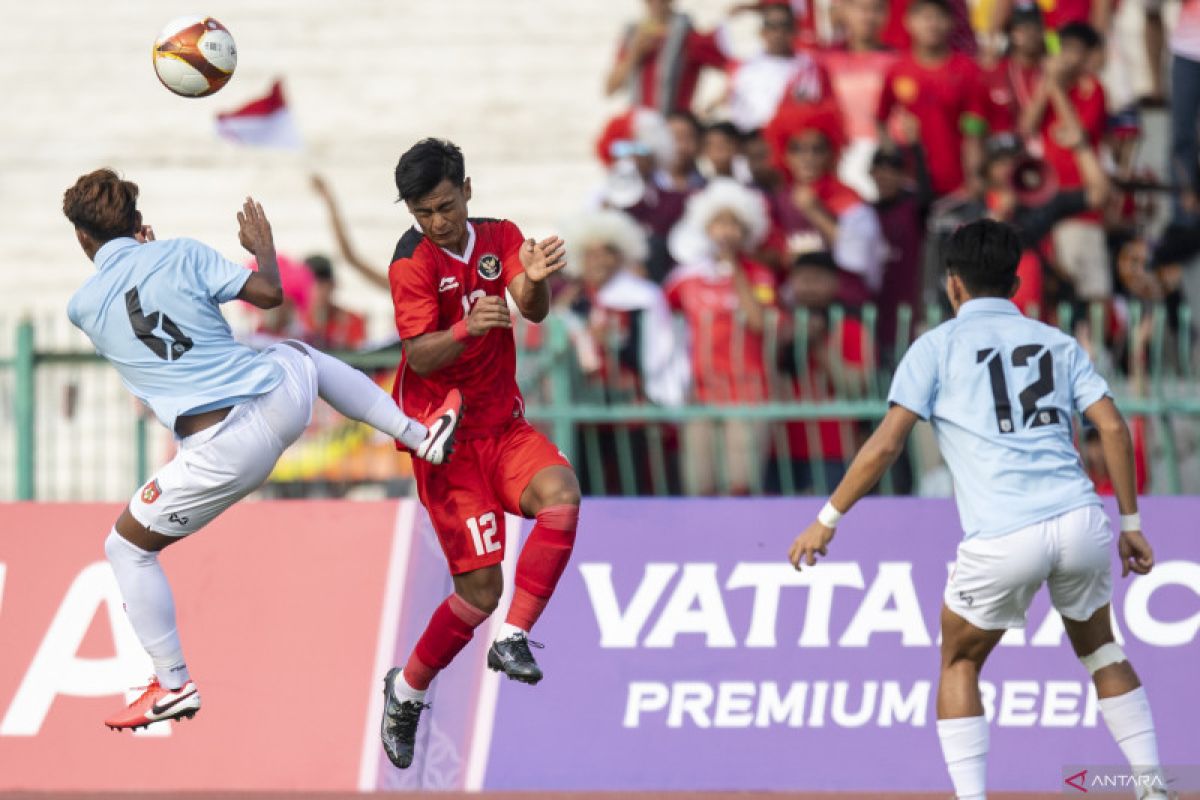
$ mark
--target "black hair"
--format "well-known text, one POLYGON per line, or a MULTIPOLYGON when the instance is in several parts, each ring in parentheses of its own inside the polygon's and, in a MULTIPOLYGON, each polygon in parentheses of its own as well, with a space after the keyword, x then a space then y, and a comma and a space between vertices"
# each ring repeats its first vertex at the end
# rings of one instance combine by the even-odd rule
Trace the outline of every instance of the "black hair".
POLYGON ((833 256, 829 251, 818 250, 802 253, 795 258, 793 262, 793 268, 812 267, 830 271, 836 273, 839 269, 833 256))
POLYGON ((1102 38, 1095 28, 1086 22, 1073 22, 1065 25, 1058 30, 1058 37, 1061 44, 1071 40, 1078 42, 1090 51, 1099 48, 1102 43, 1102 38))
POLYGON ((1154 268, 1189 262, 1200 253, 1200 233, 1195 226, 1176 223, 1172 223, 1162 232, 1157 243, 1153 248, 1151 261, 1154 268))
POLYGON ((320 254, 313 254, 306 257, 304 261, 310 272, 317 281, 324 282, 328 282, 333 280, 333 269, 331 260, 327 256, 320 254))
POLYGON ((462 187, 465 181, 465 166, 462 151, 450 141, 444 139, 426 138, 414 145, 402 155, 395 169, 395 181, 400 200, 417 200, 429 194, 444 180, 449 180, 455 187, 462 187))
POLYGON ((912 0, 907 9, 907 13, 914 13, 922 7, 927 6, 935 7, 940 10, 947 16, 953 16, 953 10, 950 4, 949 0, 912 0))
POLYGON ((692 112, 684 109, 677 109, 671 111, 666 118, 669 121, 675 119, 683 121, 691 127, 695 135, 699 138, 704 134, 704 126, 692 112))
POLYGON ((989 296, 1009 298, 1014 287, 1022 250, 1016 231, 1010 225, 989 219, 982 219, 961 226, 951 236, 943 251, 947 270, 961 278, 972 297, 989 296))
POLYGON ((712 133, 721 135, 734 141, 740 145, 743 135, 736 125, 728 121, 720 121, 710 124, 705 130, 706 134, 712 133))
POLYGON ((904 154, 894 147, 886 146, 881 146, 876 148, 872 156, 870 164, 871 169, 882 166, 889 167, 900 170, 904 170, 906 166, 904 154))

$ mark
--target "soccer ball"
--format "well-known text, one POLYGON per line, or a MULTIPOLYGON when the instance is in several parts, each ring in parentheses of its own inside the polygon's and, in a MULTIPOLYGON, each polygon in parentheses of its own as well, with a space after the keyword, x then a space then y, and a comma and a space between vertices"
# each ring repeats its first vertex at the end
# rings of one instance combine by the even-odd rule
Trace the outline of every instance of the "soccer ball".
POLYGON ((236 67, 237 55, 234 41, 228 30, 217 20, 204 16, 189 16, 175 19, 166 26, 155 41, 152 54, 155 71, 161 83, 175 94, 187 97, 204 97, 217 92, 230 80, 236 67))

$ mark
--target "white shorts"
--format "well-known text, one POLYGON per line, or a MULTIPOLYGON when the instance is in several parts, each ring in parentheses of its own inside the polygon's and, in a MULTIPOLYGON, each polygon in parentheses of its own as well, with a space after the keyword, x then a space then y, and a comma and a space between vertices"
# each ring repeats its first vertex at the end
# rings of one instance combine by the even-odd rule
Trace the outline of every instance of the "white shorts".
POLYGON ((1028 605, 1044 581, 1047 585, 1054 608, 1067 619, 1085 621, 1112 599, 1111 550, 1113 535, 1108 518, 1100 505, 1089 505, 996 538, 974 538, 961 543, 944 595, 946 607, 979 629, 992 630, 1025 627, 1028 605))
POLYGON ((270 392, 237 405, 222 422, 180 440, 176 457, 158 471, 148 483, 134 495, 128 507, 133 517, 151 530, 170 536, 183 536, 199 530, 239 500, 260 486, 269 476, 282 452, 303 433, 310 421, 317 394, 317 373, 313 360, 290 345, 280 343, 263 352, 281 366, 285 379, 270 392))

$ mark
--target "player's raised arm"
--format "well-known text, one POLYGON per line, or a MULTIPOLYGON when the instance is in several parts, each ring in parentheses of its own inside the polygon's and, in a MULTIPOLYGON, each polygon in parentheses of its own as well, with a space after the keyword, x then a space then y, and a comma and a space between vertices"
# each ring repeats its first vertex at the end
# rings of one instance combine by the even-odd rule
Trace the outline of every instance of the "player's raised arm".
POLYGON ((814 567, 818 555, 826 556, 828 543, 832 540, 838 523, 843 515, 875 486, 900 455, 912 429, 920 418, 912 411, 899 405, 893 405, 879 426, 856 455, 847 473, 814 522, 794 541, 789 551, 789 560, 796 569, 801 569, 801 563, 814 567))
POLYGON ((1153 551, 1141 530, 1142 526, 1137 504, 1136 477, 1133 444, 1127 424, 1110 397, 1105 396, 1085 409, 1084 415, 1096 429, 1099 435, 1105 461, 1116 495, 1120 512, 1121 528, 1119 548, 1122 566, 1122 578, 1132 572, 1146 575, 1154 565, 1153 551))
POLYGON ((243 247, 255 257, 259 269, 247 280, 237 298, 243 300, 261 309, 271 309, 283 304, 283 294, 271 227, 261 205, 248 196, 241 210, 237 215, 239 226, 239 240, 243 247))
POLYGON ((524 272, 513 279, 507 287, 522 316, 535 323, 543 321, 550 309, 550 292, 545 280, 566 266, 565 242, 557 236, 551 236, 539 242, 529 238, 522 244, 519 253, 524 272))

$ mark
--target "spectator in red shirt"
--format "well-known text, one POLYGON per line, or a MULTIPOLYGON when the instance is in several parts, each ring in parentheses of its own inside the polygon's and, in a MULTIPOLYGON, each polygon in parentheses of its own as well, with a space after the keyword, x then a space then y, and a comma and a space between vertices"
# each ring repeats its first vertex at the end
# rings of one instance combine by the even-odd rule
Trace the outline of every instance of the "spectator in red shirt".
POLYGON ((881 138, 889 138, 889 127, 896 109, 904 109, 918 118, 926 151, 937 156, 929 161, 932 184, 938 196, 949 194, 962 186, 965 176, 975 175, 982 160, 981 138, 987 133, 981 70, 971 58, 950 49, 951 12, 947 0, 912 0, 905 22, 912 35, 912 49, 888 70, 876 117, 881 129, 881 138))
POLYGON ((839 43, 821 52, 819 58, 829 75, 838 104, 842 112, 848 143, 842 153, 839 168, 840 178, 864 197, 874 197, 875 187, 868 174, 870 159, 878 144, 876 113, 884 86, 884 76, 900 55, 883 44, 880 36, 887 18, 887 0, 842 0, 838 6, 841 38, 839 43))
MULTIPOLYGON (((685 217, 671 234, 671 251, 680 265, 669 275, 664 288, 671 307, 682 312, 688 325, 695 397, 700 403, 714 405, 763 402, 767 396, 763 333, 769 308, 775 306, 775 281, 771 270, 749 258, 765 237, 769 219, 759 194, 730 180, 717 180, 690 198, 685 217)), ((684 432, 684 482, 689 494, 711 494, 719 489, 742 495, 761 485, 766 425, 730 419, 719 424, 704 420, 687 423, 684 432), (723 470, 717 470, 717 455, 724 453, 723 470), (716 449, 716 436, 722 436, 723 449, 716 449), (722 472, 725 480, 720 487, 718 477, 722 472)))
MULTIPOLYGON (((1026 137, 1039 136, 1043 157, 1056 177, 1061 191, 1081 189, 1083 180, 1071 146, 1074 142, 1073 127, 1062 123, 1061 117, 1051 100, 1051 90, 1058 89, 1064 94, 1083 130, 1086 144, 1096 152, 1106 132, 1108 120, 1105 93, 1098 78, 1088 70, 1094 55, 1099 52, 1103 40, 1087 23, 1070 23, 1059 31, 1060 53, 1047 61, 1042 78, 1022 118, 1021 128, 1026 137)), ((1062 272, 1072 283, 1075 296, 1084 301, 1104 301, 1112 294, 1111 274, 1104 231, 1099 211, 1091 211, 1056 225, 1053 235, 1055 261, 1062 272)))
MULTIPOLYGON (((1115 0, 1042 0, 1038 4, 1044 14, 1044 23, 1053 40, 1055 31, 1061 33, 1061 29, 1070 24, 1081 23, 1091 25, 1095 30, 1105 33, 1111 31, 1113 10, 1116 4, 1115 0)), ((990 11, 982 36, 989 54, 999 52, 999 44, 1002 38, 998 34, 1005 29, 1011 16, 1023 5, 1029 4, 1030 0, 992 0, 990 11)))
POLYGON ((991 135, 1019 131, 1022 113, 1030 106, 1041 78, 1042 62, 1045 55, 1045 34, 1041 12, 1037 4, 1017 5, 1009 19, 1006 32, 1008 47, 1005 56, 983 74, 987 89, 987 121, 991 135))
MULTIPOLYGON (((832 255, 824 251, 815 251, 798 257, 780 289, 780 299, 785 309, 792 312, 803 310, 808 314, 797 318, 787 317, 790 326, 793 319, 807 325, 806 352, 796 353, 800 338, 793 329, 780 355, 780 369, 789 379, 789 399, 812 402, 822 402, 858 396, 863 387, 866 371, 876 363, 874 348, 863 325, 853 316, 834 317, 830 312, 836 300, 839 285, 838 268, 832 255)), ((785 423, 787 450, 776 449, 768 466, 767 489, 773 492, 798 491, 814 488, 819 493, 827 492, 841 480, 849 460, 857 450, 863 436, 862 426, 854 421, 833 419, 785 423)))
POLYGON ((611 96, 623 89, 627 91, 632 105, 655 109, 664 115, 676 110, 690 110, 698 81, 703 68, 723 69, 728 61, 728 49, 722 28, 710 33, 701 33, 695 30, 689 15, 675 12, 673 0, 645 0, 646 14, 641 20, 628 26, 621 42, 616 60, 606 80, 606 95, 611 96))
POLYGON ((305 263, 313 277, 313 287, 305 318, 308 335, 307 341, 320 349, 335 350, 357 350, 364 344, 366 337, 365 319, 360 315, 338 306, 334 299, 336 284, 331 262, 326 256, 314 255, 305 259, 305 263))
POLYGON ((880 287, 886 247, 875 210, 854 191, 840 182, 835 175, 838 151, 843 141, 840 118, 826 112, 783 109, 767 129, 767 136, 778 160, 782 163, 791 182, 771 195, 771 210, 774 223, 786 239, 787 262, 803 253, 818 250, 830 250, 841 272, 840 301, 848 305, 860 305, 871 300, 880 287))

